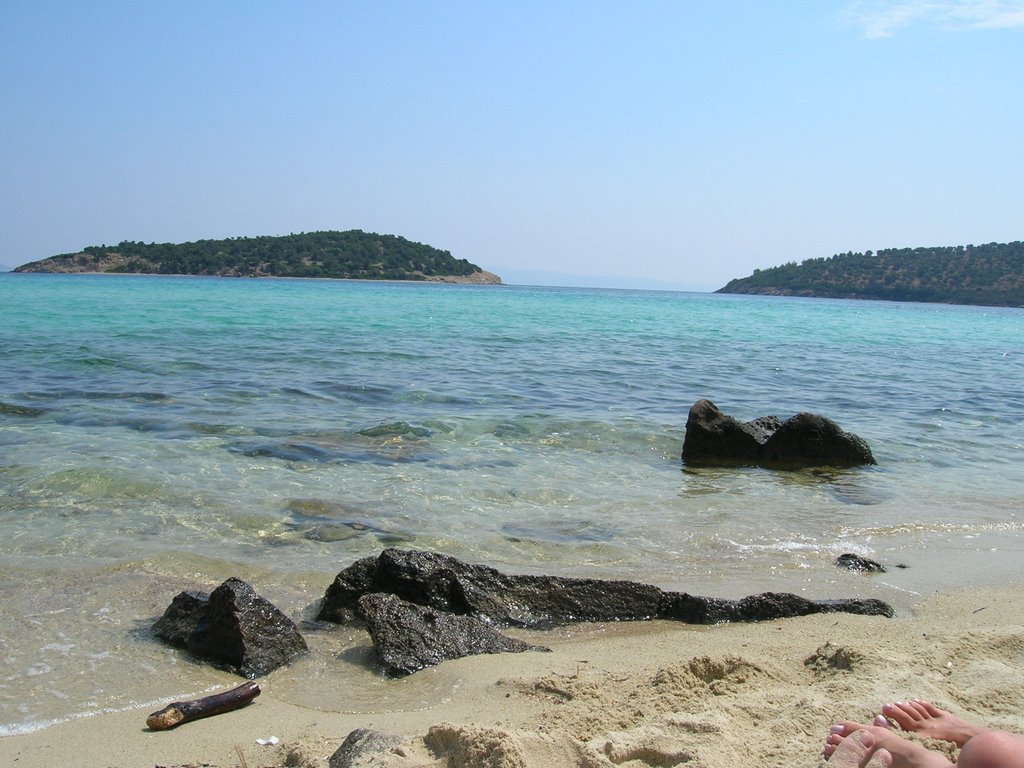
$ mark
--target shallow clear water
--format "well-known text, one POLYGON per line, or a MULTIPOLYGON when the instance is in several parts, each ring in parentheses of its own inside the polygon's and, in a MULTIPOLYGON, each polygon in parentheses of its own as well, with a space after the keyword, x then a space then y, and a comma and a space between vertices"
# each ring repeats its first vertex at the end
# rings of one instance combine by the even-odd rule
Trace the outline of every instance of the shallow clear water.
MULTIPOLYGON (((507 570, 639 579, 670 589, 732 597, 772 589, 819 597, 879 596, 908 611, 918 595, 941 588, 1017 580, 1024 539, 1024 314, 1022 310, 653 292, 311 281, 1 274, 0 284, 0 609, 5 672, 0 681, 0 734, 64 718, 201 691, 230 679, 154 643, 147 629, 177 591, 238 575, 301 620, 339 569, 386 546, 431 548, 507 570), (684 469, 679 458, 687 410, 701 396, 741 419, 808 410, 825 414, 870 442, 879 466, 840 472, 684 469), (840 572, 831 563, 844 550, 910 566, 874 577, 840 572)), ((442 669, 398 685, 381 680, 367 659, 365 635, 313 633, 314 657, 272 677, 269 683, 304 702, 309 674, 347 695, 347 706, 414 707, 449 694, 457 683, 442 669)))

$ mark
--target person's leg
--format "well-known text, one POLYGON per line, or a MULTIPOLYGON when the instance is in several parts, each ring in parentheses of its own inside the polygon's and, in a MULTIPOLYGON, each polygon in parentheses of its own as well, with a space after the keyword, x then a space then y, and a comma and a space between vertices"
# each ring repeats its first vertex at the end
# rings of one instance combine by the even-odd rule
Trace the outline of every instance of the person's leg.
MULTIPOLYGON (((864 725, 850 721, 845 721, 832 727, 824 748, 823 754, 830 759, 838 752, 844 741, 857 732, 866 731, 873 741, 872 751, 886 751, 891 759, 886 765, 892 768, 952 768, 953 764, 940 753, 929 750, 919 743, 910 741, 900 736, 890 728, 864 725)), ((973 768, 961 765, 956 768, 973 768)), ((978 766, 974 768, 988 768, 988 766, 978 766)))
POLYGON ((969 738, 961 750, 956 768, 1024 768, 1024 736, 1017 735, 1001 731, 986 731, 969 738))
POLYGON ((873 735, 864 729, 854 732, 840 742, 831 753, 829 760, 830 768, 890 768, 892 764, 892 756, 886 749, 873 749, 875 742, 873 735))
POLYGON ((885 725, 886 718, 894 722, 903 730, 916 733, 923 737, 949 741, 961 747, 972 737, 982 732, 986 729, 963 720, 923 700, 914 700, 887 704, 882 707, 882 717, 875 720, 875 725, 885 725))

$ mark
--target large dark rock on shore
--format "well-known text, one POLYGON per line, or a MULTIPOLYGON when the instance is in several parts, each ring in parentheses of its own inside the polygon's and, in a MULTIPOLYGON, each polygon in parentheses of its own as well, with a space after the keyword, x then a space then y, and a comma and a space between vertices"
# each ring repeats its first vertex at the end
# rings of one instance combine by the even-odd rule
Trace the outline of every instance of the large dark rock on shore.
POLYGON ((170 645, 181 648, 187 648, 188 639, 202 618, 206 615, 209 601, 209 594, 201 591, 188 591, 177 594, 164 613, 153 625, 153 629, 158 638, 170 645))
POLYGON ((885 603, 875 599, 842 599, 813 601, 790 593, 762 593, 734 600, 695 596, 684 593, 666 593, 660 618, 677 620, 693 624, 713 624, 731 622, 753 622, 836 612, 890 617, 894 615, 892 608, 885 603))
POLYGON ((450 556, 421 551, 386 549, 379 556, 360 559, 340 573, 326 591, 317 619, 345 624, 363 615, 360 599, 366 594, 387 593, 418 605, 456 615, 469 615, 500 626, 543 627, 583 621, 606 621, 668 619, 698 624, 775 619, 826 612, 844 612, 867 615, 893 616, 893 609, 882 601, 871 599, 813 601, 786 593, 765 593, 733 601, 669 592, 641 583, 546 576, 509 576, 486 566, 466 564, 450 556))
POLYGON ((374 593, 360 597, 359 607, 372 639, 376 653, 385 666, 385 671, 392 676, 404 676, 441 662, 470 655, 489 654, 535 650, 545 651, 549 649, 504 636, 491 626, 474 617, 454 614, 410 603, 392 594, 374 593))
POLYGON ((816 414, 800 413, 784 421, 775 416, 767 416, 743 423, 723 413, 710 400, 702 399, 695 403, 689 411, 682 451, 682 461, 691 466, 717 466, 754 465, 787 469, 811 467, 850 467, 877 464, 867 443, 857 435, 843 431, 835 422, 816 414))
POLYGON ((268 601, 257 594, 249 584, 237 578, 230 578, 208 595, 201 592, 183 592, 176 596, 161 618, 154 623, 154 630, 159 638, 172 645, 185 648, 193 655, 248 678, 263 676, 306 652, 308 648, 294 622, 268 601))
POLYGON ((326 591, 317 619, 344 624, 360 616, 359 598, 368 593, 389 593, 412 603, 459 615, 470 615, 505 626, 540 627, 583 621, 614 621, 651 619, 658 615, 663 594, 657 587, 631 582, 528 575, 509 576, 487 566, 467 564, 450 556, 423 551, 388 548, 378 556, 359 560, 338 574, 326 591))

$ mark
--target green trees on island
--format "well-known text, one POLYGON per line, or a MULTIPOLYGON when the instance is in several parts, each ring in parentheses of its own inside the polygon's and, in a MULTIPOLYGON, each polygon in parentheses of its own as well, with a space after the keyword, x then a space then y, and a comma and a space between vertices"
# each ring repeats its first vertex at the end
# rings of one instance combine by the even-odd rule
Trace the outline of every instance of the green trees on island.
POLYGON ((397 236, 351 231, 326 231, 278 236, 245 237, 189 242, 179 244, 124 241, 115 246, 90 246, 75 254, 64 254, 22 266, 16 272, 101 272, 274 277, 424 280, 439 277, 466 278, 483 270, 465 259, 456 259, 449 252, 397 236))
POLYGON ((1024 306, 1024 242, 1017 241, 1012 243, 941 247, 890 249, 860 253, 849 252, 828 257, 806 259, 801 263, 791 262, 774 268, 755 270, 751 276, 731 281, 717 292, 724 293, 760 294, 930 302, 1003 306, 1024 306))

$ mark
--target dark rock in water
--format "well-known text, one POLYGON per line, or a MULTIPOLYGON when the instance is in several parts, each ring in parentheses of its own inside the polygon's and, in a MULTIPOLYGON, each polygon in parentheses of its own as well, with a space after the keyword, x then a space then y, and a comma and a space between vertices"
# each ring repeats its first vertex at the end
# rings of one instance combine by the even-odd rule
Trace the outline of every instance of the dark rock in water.
POLYGON ((610 621, 651 619, 657 615, 663 593, 657 587, 631 582, 540 576, 509 576, 486 566, 466 564, 450 556, 421 551, 388 548, 377 557, 362 559, 340 573, 328 588, 318 614, 317 619, 342 623, 350 621, 358 615, 357 604, 359 597, 370 592, 390 593, 410 602, 455 614, 473 616, 504 625, 535 627, 583 621, 610 621))
POLYGON ((194 655, 248 678, 262 676, 287 663, 308 649, 295 624, 268 601, 256 594, 250 585, 238 578, 230 578, 208 595, 196 592, 184 592, 176 596, 164 614, 154 625, 154 630, 160 638, 173 645, 186 648, 194 655))
POLYGON ((835 564, 840 567, 846 568, 853 571, 876 572, 886 573, 886 568, 881 564, 875 561, 857 555, 852 553, 844 553, 837 558, 835 564))
POLYGON ((342 744, 329 759, 329 768, 368 768, 372 765, 374 755, 389 751, 401 744, 402 740, 399 736, 381 731, 360 728, 353 731, 347 736, 342 744))
POLYGON ((710 401, 701 399, 691 407, 688 417, 681 458, 687 465, 706 466, 755 465, 790 469, 827 466, 846 467, 877 464, 866 442, 858 436, 843 431, 835 422, 816 414, 800 413, 784 421, 770 415, 744 423, 723 413, 710 401))
POLYGON ((547 649, 504 636, 480 620, 470 616, 460 616, 410 603, 391 594, 375 593, 360 597, 359 608, 366 621, 377 654, 384 664, 388 675, 403 676, 444 661, 472 655, 547 649))
POLYGON ((808 413, 799 413, 783 422, 764 444, 765 463, 784 465, 809 466, 836 466, 845 467, 877 464, 866 442, 858 436, 844 431, 834 422, 822 416, 808 413))
POLYGON ((349 623, 359 618, 358 600, 362 595, 384 590, 374 589, 374 579, 377 568, 378 557, 371 556, 358 560, 338 574, 328 587, 317 614, 317 620, 344 624, 349 623))
POLYGON ((758 463, 764 443, 781 424, 780 419, 768 417, 744 424, 732 417, 724 414, 709 400, 703 399, 693 405, 689 411, 684 440, 682 458, 688 464, 712 463, 726 458, 735 463, 758 463))
POLYGON ((157 636, 165 642, 171 645, 182 648, 187 647, 188 639, 206 613, 209 597, 208 593, 196 591, 180 592, 173 600, 162 616, 153 624, 153 629, 157 636))

